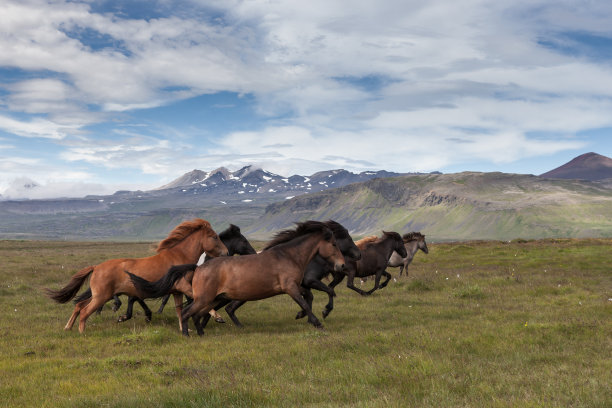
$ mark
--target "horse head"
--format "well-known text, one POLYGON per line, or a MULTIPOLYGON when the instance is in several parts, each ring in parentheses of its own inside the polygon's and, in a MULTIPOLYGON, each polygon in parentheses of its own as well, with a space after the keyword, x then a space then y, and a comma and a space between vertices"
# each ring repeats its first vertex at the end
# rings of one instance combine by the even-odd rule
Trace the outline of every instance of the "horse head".
POLYGON ((336 240, 337 245, 340 250, 344 256, 352 259, 356 261, 361 259, 361 252, 354 242, 347 229, 340 224, 332 220, 325 222, 325 223, 332 231, 336 240))
POLYGON ((342 271, 345 266, 345 261, 344 257, 337 244, 337 241, 332 231, 329 227, 325 226, 322 229, 322 233, 323 235, 318 247, 318 254, 328 262, 334 265, 334 270, 338 272, 342 271))
POLYGON ((255 250, 246 238, 242 235, 239 227, 231 223, 228 228, 220 233, 219 236, 226 246, 229 252, 229 257, 235 254, 242 255, 254 254, 257 252, 255 250))
POLYGON ((200 253, 204 252, 211 257, 226 256, 230 253, 227 248, 212 227, 208 224, 209 225, 203 225, 198 232, 200 235, 199 240, 201 247, 201 251, 200 253))

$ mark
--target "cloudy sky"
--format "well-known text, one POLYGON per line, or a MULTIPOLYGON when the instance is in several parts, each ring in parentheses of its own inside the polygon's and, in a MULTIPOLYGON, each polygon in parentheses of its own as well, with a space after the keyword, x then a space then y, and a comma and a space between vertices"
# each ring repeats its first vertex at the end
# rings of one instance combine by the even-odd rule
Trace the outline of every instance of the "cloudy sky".
POLYGON ((159 186, 193 169, 211 170, 223 165, 234 170, 251 163, 284 176, 337 168, 359 171, 381 169, 402 172, 498 171, 541 174, 589 151, 612 157, 612 1, 598 0, 586 2, 557 0, 472 0, 268 1, 200 0, 84 1, 1 0, 0 5, 0 192, 5 198, 23 196, 20 186, 30 179, 41 185, 38 196, 83 195, 90 193, 111 193, 119 188, 146 189, 159 186))

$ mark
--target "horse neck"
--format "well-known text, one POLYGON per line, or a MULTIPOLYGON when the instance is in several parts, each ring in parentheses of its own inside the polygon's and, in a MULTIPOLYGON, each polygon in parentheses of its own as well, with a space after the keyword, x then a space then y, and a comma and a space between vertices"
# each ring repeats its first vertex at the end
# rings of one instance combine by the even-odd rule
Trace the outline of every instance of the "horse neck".
POLYGON ((406 247, 408 257, 412 257, 418 251, 419 247, 418 245, 419 241, 413 240, 406 243, 405 244, 405 249, 406 247))
POLYGON ((386 238, 380 241, 376 244, 374 245, 378 245, 384 249, 384 253, 386 256, 386 260, 390 257, 394 250, 394 241, 391 237, 386 237, 386 238))
POLYGON ((321 238, 320 234, 310 234, 296 239, 303 239, 298 245, 290 245, 292 246, 283 245, 282 250, 288 254, 288 258, 302 270, 306 267, 309 262, 313 259, 318 252, 318 249, 321 238))
POLYGON ((159 253, 167 257, 172 259, 175 264, 184 263, 196 263, 203 252, 199 233, 195 232, 189 235, 184 239, 172 247, 164 250, 159 253))

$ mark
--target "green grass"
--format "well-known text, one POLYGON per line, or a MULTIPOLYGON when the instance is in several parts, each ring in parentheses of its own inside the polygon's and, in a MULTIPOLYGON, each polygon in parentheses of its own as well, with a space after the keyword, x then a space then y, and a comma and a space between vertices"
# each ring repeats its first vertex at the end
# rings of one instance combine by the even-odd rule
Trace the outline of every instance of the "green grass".
MULTIPOLYGON (((612 239, 517 240, 510 242, 469 242, 429 245, 430 254, 417 253, 407 275, 368 297, 361 297, 340 284, 334 310, 325 322, 326 331, 317 331, 303 321, 293 320, 298 307, 286 295, 247 304, 237 312, 246 327, 241 330, 229 324, 209 323, 204 337, 182 338, 171 306, 147 324, 137 305, 135 319, 119 325, 108 304, 101 315, 90 317, 85 335, 62 331, 73 306, 56 304, 42 295, 42 288, 63 286, 72 274, 84 266, 115 257, 151 255, 150 244, 0 241, 0 406, 75 407, 331 406, 498 407, 612 407, 610 376, 612 369, 612 275, 610 268, 612 239)), ((315 311, 319 316, 327 297, 315 291, 315 311)), ((151 309, 157 309, 158 301, 148 300, 151 309)), ((397 278, 397 269, 388 269, 397 278)), ((372 279, 363 285, 370 289, 372 279)))

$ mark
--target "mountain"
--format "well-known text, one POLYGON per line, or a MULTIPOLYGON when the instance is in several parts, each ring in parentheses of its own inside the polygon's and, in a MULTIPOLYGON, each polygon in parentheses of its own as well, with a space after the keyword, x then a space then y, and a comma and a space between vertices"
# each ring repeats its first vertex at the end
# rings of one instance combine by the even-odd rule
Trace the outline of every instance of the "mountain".
POLYGON ((443 240, 536 238, 551 237, 612 237, 612 190, 588 181, 548 179, 530 175, 464 172, 452 174, 414 175, 372 180, 314 194, 304 195, 287 201, 268 205, 263 216, 245 230, 249 235, 266 236, 279 229, 289 227, 294 221, 308 219, 333 219, 341 223, 357 236, 381 233, 383 229, 401 232, 420 231, 434 239, 443 240))
POLYGON ((450 174, 400 174, 381 171, 355 174, 341 169, 320 172, 307 176, 282 177, 251 165, 234 172, 221 168, 208 172, 194 170, 157 189, 146 191, 119 191, 112 195, 89 196, 79 199, 0 201, 0 238, 88 240, 127 240, 152 241, 164 238, 173 227, 186 219, 197 217, 209 220, 218 231, 232 223, 240 226, 244 234, 251 239, 267 239, 280 229, 290 227, 297 221, 308 219, 333 219, 345 225, 355 237, 370 234, 380 234, 383 229, 401 232, 420 231, 433 240, 500 239, 558 237, 612 237, 612 188, 601 181, 549 178, 520 174, 467 172, 450 174))
POLYGON ((569 179, 580 179, 594 181, 612 178, 612 159, 596 153, 591 152, 578 156, 567 163, 559 167, 540 175, 539 177, 569 179))
POLYGON ((187 218, 200 217, 208 220, 215 225, 227 225, 231 216, 231 222, 240 226, 250 225, 263 214, 267 205, 299 196, 346 185, 350 183, 366 181, 378 177, 393 177, 401 174, 382 171, 355 174, 341 169, 316 173, 310 176, 298 176, 284 177, 250 165, 234 172, 221 168, 209 172, 194 170, 157 189, 146 191, 119 191, 112 195, 88 196, 84 198, 7 201, 0 201, 0 238, 72 239, 153 240, 163 238, 171 228, 187 218))
POLYGON ((383 171, 369 171, 356 174, 342 169, 319 172, 309 176, 294 175, 290 177, 284 177, 253 166, 246 166, 234 172, 222 167, 207 173, 200 170, 193 170, 154 191, 164 191, 180 188, 183 192, 232 195, 239 194, 241 198, 256 199, 266 195, 275 194, 291 194, 290 198, 301 194, 321 191, 330 188, 344 186, 351 183, 366 181, 374 178, 393 177, 401 175, 400 173, 394 173, 383 171))

